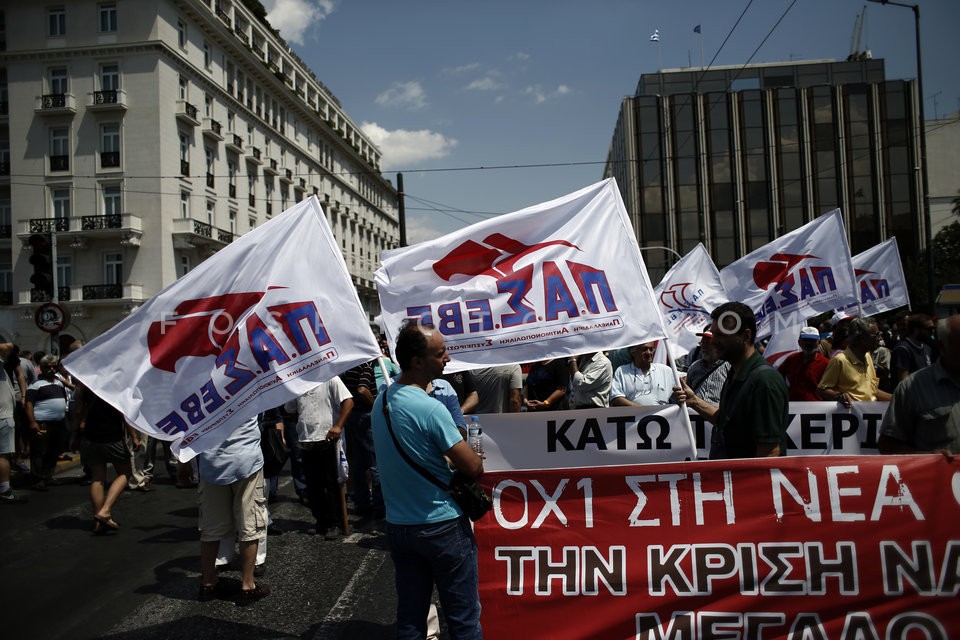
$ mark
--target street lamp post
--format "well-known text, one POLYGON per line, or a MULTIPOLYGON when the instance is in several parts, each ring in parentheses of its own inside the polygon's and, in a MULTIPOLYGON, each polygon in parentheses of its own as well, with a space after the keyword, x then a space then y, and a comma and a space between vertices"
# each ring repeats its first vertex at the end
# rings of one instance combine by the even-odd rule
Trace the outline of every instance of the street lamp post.
POLYGON ((653 250, 661 250, 669 252, 679 260, 683 258, 679 253, 672 249, 668 247, 664 246, 648 246, 646 247, 639 247, 640 251, 653 250))
POLYGON ((926 150, 926 140, 922 70, 920 26, 920 10, 919 5, 894 2, 889 0, 868 0, 871 2, 902 7, 912 9, 915 20, 915 35, 917 78, 917 88, 919 108, 918 114, 919 122, 920 152, 921 198, 923 210, 927 256, 926 264, 929 305, 931 311, 933 310, 936 294, 934 280, 934 265, 931 215, 929 205, 929 192, 926 150))

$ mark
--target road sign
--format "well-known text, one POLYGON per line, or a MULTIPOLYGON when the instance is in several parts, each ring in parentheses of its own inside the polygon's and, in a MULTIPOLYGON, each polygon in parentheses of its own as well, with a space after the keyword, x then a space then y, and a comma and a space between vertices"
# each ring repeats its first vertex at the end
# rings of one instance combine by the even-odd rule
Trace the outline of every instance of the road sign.
POLYGON ((53 302, 40 305, 35 313, 35 321, 36 325, 40 330, 51 334, 60 332, 68 326, 70 321, 70 316, 66 309, 53 302))

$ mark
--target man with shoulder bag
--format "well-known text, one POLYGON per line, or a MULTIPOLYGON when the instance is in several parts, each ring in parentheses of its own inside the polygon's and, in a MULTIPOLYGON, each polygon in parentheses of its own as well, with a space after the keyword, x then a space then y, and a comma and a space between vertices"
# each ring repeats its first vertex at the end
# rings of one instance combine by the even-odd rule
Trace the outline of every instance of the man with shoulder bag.
POLYGON ((378 395, 372 411, 373 434, 386 508, 386 531, 395 568, 397 599, 397 639, 425 638, 427 631, 427 619, 434 583, 437 588, 451 639, 481 639, 476 541, 468 518, 449 490, 454 471, 474 481, 483 474, 483 458, 467 445, 445 406, 426 394, 428 383, 440 376, 449 359, 442 335, 432 328, 411 323, 403 327, 397 338, 395 353, 402 371, 397 382, 378 395))

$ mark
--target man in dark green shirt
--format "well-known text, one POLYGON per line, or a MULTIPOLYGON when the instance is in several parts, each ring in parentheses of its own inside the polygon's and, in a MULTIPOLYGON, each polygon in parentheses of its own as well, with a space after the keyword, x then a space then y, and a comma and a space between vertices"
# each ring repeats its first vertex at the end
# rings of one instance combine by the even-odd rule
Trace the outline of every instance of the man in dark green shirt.
POLYGON ((731 369, 721 392, 719 408, 696 396, 684 381, 678 392, 678 400, 687 404, 714 425, 710 449, 710 459, 765 457, 785 455, 787 442, 788 410, 788 390, 783 377, 753 348, 756 337, 756 319, 751 309, 740 302, 728 302, 716 308, 712 313, 711 331, 713 335, 713 346, 719 358, 730 363, 731 369))

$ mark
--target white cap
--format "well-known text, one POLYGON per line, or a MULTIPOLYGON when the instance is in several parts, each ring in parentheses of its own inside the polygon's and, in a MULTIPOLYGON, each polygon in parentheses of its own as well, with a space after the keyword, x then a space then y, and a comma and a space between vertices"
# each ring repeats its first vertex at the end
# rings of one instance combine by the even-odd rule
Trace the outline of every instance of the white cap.
POLYGON ((808 326, 802 328, 799 335, 799 339, 811 339, 820 340, 820 333, 817 329, 813 327, 808 326))

